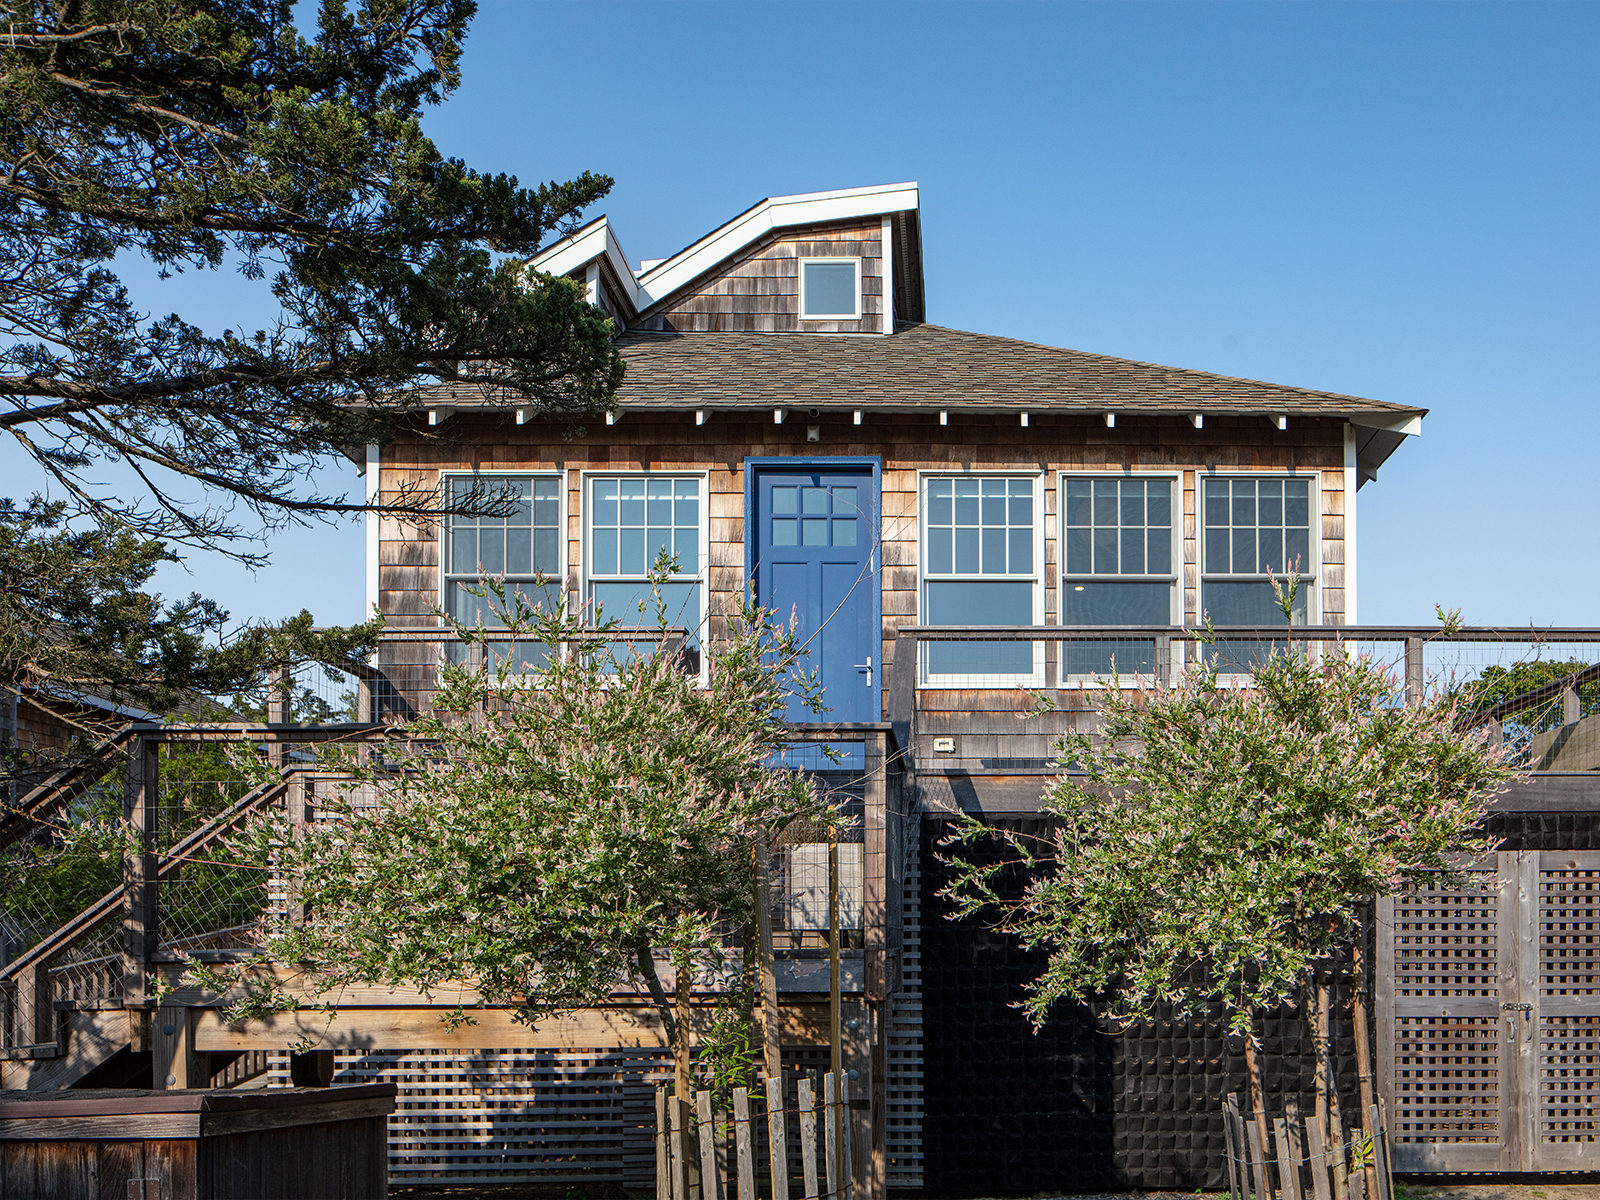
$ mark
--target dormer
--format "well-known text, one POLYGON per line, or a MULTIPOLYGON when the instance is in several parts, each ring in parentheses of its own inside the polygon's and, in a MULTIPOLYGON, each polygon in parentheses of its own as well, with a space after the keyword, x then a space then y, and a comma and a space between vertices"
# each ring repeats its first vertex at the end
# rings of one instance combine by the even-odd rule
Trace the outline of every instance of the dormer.
POLYGON ((530 260, 531 267, 583 280, 592 302, 603 306, 622 331, 806 333, 880 336, 893 333, 896 323, 924 320, 923 288, 917 184, 905 183, 765 199, 667 259, 641 260, 638 272, 631 269, 605 217, 596 219, 530 260))

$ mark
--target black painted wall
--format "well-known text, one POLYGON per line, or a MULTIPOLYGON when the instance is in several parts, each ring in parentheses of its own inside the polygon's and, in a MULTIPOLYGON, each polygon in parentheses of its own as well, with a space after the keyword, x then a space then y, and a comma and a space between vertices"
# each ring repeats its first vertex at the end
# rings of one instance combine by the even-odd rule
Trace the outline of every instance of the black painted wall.
MULTIPOLYGON (((924 1030, 924 1178, 929 1196, 985 1196, 1102 1190, 1225 1188, 1221 1108, 1226 1092, 1247 1092, 1242 1040, 1228 1035, 1219 1020, 1173 1020, 1162 1015, 1116 1028, 1088 1006, 1060 1006, 1036 1035, 1014 1005, 1044 960, 975 922, 953 922, 938 893, 950 873, 935 857, 946 823, 926 818, 922 840, 923 899, 921 940, 924 1030)), ((1302 1010, 1270 1013, 1262 1022, 1263 1062, 1268 1112, 1281 1112, 1286 1094, 1298 1092, 1304 1112, 1312 1107, 1312 1044, 1302 1010)), ((1504 849, 1600 849, 1600 813, 1502 814, 1491 819, 1488 833, 1505 839, 1504 849)), ((1345 1124, 1357 1122, 1354 1040, 1348 1019, 1336 1021, 1334 1051, 1345 1124)), ((1038 818, 1014 818, 1002 824, 1028 833, 1046 829, 1038 818)), ((1337 1011, 1348 1011, 1348 994, 1339 971, 1337 1011)), ((979 846, 963 853, 995 853, 994 848, 979 846)))

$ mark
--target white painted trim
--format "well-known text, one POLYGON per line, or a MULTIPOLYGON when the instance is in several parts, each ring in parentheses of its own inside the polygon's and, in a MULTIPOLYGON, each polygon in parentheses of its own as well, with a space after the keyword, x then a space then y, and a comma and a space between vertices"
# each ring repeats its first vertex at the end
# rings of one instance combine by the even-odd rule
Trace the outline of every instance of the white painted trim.
MULTIPOLYGON (((363 619, 370 619, 378 609, 380 599, 379 584, 380 515, 368 510, 364 516, 366 610, 363 619)), ((377 503, 380 495, 381 453, 379 445, 370 443, 366 447, 365 462, 366 502, 369 506, 377 503)))
POLYGON ((1107 412, 1103 414, 1104 422, 1107 428, 1114 428, 1116 423, 1116 412, 1107 412))
POLYGON ((880 252, 881 309, 882 331, 886 337, 894 332, 894 251, 893 220, 891 214, 883 216, 880 252))
POLYGON ((859 257, 845 256, 810 256, 798 258, 798 321, 806 322, 861 320, 863 307, 863 282, 862 261, 859 257), (854 312, 806 315, 806 267, 812 264, 836 265, 849 262, 854 268, 854 312))
MULTIPOLYGON (((533 256, 526 264, 530 269, 555 275, 567 275, 578 269, 592 264, 603 256, 609 260, 618 279, 632 294, 623 297, 637 310, 643 307, 635 275, 606 217, 602 216, 578 232, 533 256)), ((591 301, 598 298, 591 293, 591 301)))
MULTIPOLYGON (((927 544, 928 523, 925 519, 928 482, 933 479, 984 478, 1028 479, 1033 482, 1034 530, 1033 624, 1043 625, 1046 619, 1045 606, 1047 576, 1044 498, 1045 471, 990 469, 967 471, 957 470, 919 469, 917 473, 917 512, 918 548, 916 601, 918 625, 928 623, 925 619, 928 551, 927 544)), ((1034 645, 1033 674, 1008 676, 933 675, 927 672, 925 651, 920 652, 917 667, 918 688, 1044 686, 1047 643, 1037 641, 1034 645)), ((934 581, 1025 582, 1028 577, 1016 575, 976 575, 952 573, 935 577, 934 581)))
MULTIPOLYGON (((682 582, 698 582, 700 586, 700 610, 697 630, 701 649, 701 668, 699 683, 703 686, 709 682, 709 621, 710 599, 709 534, 709 470, 655 470, 584 468, 579 473, 580 546, 577 575, 579 602, 587 623, 593 624, 593 614, 588 608, 592 578, 590 567, 592 536, 592 507, 589 490, 592 480, 608 478, 646 478, 696 479, 699 489, 699 570, 693 574, 682 572, 673 579, 682 582)), ((621 577, 606 577, 598 582, 631 581, 621 577)))
MULTIPOLYGON (((456 478, 503 479, 525 479, 552 478, 558 481, 558 507, 557 530, 561 553, 561 573, 559 579, 552 577, 565 595, 567 580, 571 571, 568 531, 568 492, 566 472, 562 465, 548 468, 508 469, 488 471, 444 470, 438 473, 441 505, 447 501, 449 482, 456 478)), ((436 572, 436 606, 440 612, 447 612, 447 576, 454 574, 449 570, 448 517, 444 516, 437 521, 436 550, 438 566, 436 572)))
POLYGON ((1191 413, 1189 416, 1190 423, 1195 429, 1199 429, 1203 428, 1204 420, 1204 414, 1200 413, 1191 413))
POLYGON ((905 183, 768 198, 639 277, 639 306, 641 310, 673 293, 717 264, 773 230, 794 226, 877 216, 919 208, 917 183, 905 183))
POLYGON ((1357 445, 1354 426, 1347 422, 1344 427, 1344 519, 1343 523, 1344 541, 1344 621, 1346 625, 1357 625, 1357 505, 1359 481, 1357 463, 1357 445))

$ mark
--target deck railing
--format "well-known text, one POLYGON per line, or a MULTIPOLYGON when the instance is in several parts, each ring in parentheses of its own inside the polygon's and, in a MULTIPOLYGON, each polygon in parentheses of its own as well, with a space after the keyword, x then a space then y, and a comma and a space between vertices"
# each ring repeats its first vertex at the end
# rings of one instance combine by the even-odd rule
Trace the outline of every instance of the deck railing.
POLYGON ((1501 672, 1541 662, 1550 680, 1513 698, 1470 708, 1463 716, 1505 730, 1525 752, 1534 732, 1575 723, 1585 710, 1600 708, 1600 627, 1289 626, 1280 625, 1203 628, 1184 626, 910 626, 897 630, 885 706, 898 738, 920 770, 1047 771, 1054 759, 1054 742, 1067 731, 1092 731, 1093 692, 1108 686, 1136 687, 1175 680, 1188 665, 1215 661, 1224 677, 1246 684, 1253 665, 1271 650, 1294 643, 1321 653, 1354 653, 1371 657, 1392 672, 1397 698, 1416 702, 1439 691, 1460 693, 1470 702, 1501 672))

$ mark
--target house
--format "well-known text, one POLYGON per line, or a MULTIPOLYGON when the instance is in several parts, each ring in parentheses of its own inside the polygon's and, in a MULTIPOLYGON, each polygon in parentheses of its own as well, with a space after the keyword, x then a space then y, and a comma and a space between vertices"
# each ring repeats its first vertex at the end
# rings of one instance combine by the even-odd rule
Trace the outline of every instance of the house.
MULTIPOLYGON (((1137 677, 1177 661, 1161 630, 1184 624, 1281 625, 1269 577, 1297 576, 1296 622, 1336 626, 1356 621, 1358 490, 1422 423, 1415 407, 1138 362, 947 328, 927 321, 918 187, 899 184, 765 199, 666 259, 630 260, 607 218, 595 219, 534 258, 535 269, 574 278, 613 319, 627 372, 613 413, 572 426, 471 387, 438 385, 422 393, 410 431, 367 451, 367 487, 381 498, 411 487, 509 486, 525 499, 512 517, 452 519, 437 528, 377 519, 367 525, 367 598, 390 622, 377 665, 407 708, 425 708, 448 644, 436 612, 471 621, 481 603, 466 590, 486 570, 514 585, 560 587, 570 604, 628 619, 658 549, 677 555, 680 571, 665 591, 692 658, 746 587, 809 634, 831 721, 888 727, 908 773, 905 879, 867 844, 867 861, 904 903, 904 943, 886 934, 878 976, 869 930, 866 987, 891 1188, 925 1185, 924 1163, 949 1185, 958 1158, 978 1181, 1016 1147, 929 1092, 935 1069, 1023 1084, 1034 1040, 949 1025, 921 1001, 916 946, 949 941, 945 923, 919 922, 916 890, 942 810, 967 809, 1000 821, 1032 819, 1056 734, 1087 717, 1089 691, 1112 668, 1137 677), (1051 719, 1020 723, 1026 688, 1052 689, 1061 707, 1051 719), (1049 636, 985 636, 985 631, 1033 626, 1049 636), (899 983, 875 997, 872 977, 899 983)), ((1069 1066, 1051 1062, 1030 1099, 982 1102, 1037 1116, 1046 1089, 1083 1152, 1111 1164, 1119 1125, 1091 1093, 1108 1082, 1107 1038, 1091 1030, 1069 1066)), ((1105 1181, 1160 1186, 1218 1181, 1184 1149, 1105 1166, 1105 1181)), ((1002 1015, 1023 978, 1010 966, 995 972, 983 1000, 1002 1015)), ((1016 1187, 1050 1186, 1023 1172, 1016 1187)), ((1170 1061, 1174 1034, 1156 1040, 1170 1061)))

